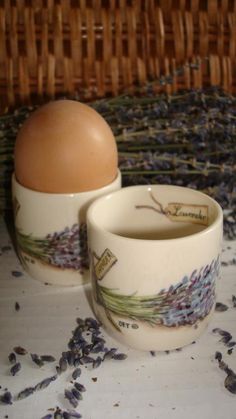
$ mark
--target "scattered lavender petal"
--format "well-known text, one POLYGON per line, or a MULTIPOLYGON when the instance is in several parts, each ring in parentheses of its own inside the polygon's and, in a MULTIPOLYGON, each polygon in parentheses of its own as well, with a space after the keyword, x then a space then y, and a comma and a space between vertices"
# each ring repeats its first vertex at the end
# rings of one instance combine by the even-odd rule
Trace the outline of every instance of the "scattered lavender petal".
POLYGON ((20 304, 17 302, 15 302, 15 311, 19 311, 20 309, 20 304))
POLYGON ((35 389, 33 387, 29 387, 25 389, 18 393, 17 398, 17 400, 21 400, 28 397, 34 393, 35 389))
POLYGON ((231 373, 230 375, 229 373, 225 379, 224 384, 226 389, 230 392, 234 394, 236 394, 236 375, 235 373, 231 373))
POLYGON ((72 392, 66 389, 65 390, 64 394, 66 399, 70 402, 70 403, 75 409, 78 405, 78 402, 76 398, 74 396, 72 392))
POLYGON ((15 271, 17 270, 11 272, 11 273, 13 277, 19 277, 23 276, 23 273, 20 271, 15 271))
POLYGON ((79 376, 80 378, 81 373, 81 369, 80 368, 76 368, 73 372, 72 375, 72 377, 75 381, 79 376))
POLYGON ((215 359, 219 361, 223 360, 222 359, 222 353, 218 351, 215 353, 215 359))
POLYGON ((49 377, 43 380, 36 385, 34 389, 37 391, 40 390, 47 388, 51 383, 52 382, 56 380, 57 379, 57 375, 55 375, 50 377, 49 377))
POLYGON ((93 368, 98 368, 101 364, 103 361, 101 357, 99 356, 94 360, 93 364, 93 368))
POLYGON ((116 360, 125 360, 127 357, 127 355, 123 353, 117 353, 119 354, 114 354, 113 359, 116 360))
POLYGON ((79 401, 83 399, 83 397, 80 391, 79 392, 76 388, 72 388, 71 393, 72 391, 73 396, 78 400, 79 400, 79 401))
POLYGON ((5 404, 8 405, 13 403, 12 398, 12 394, 8 391, 7 391, 2 395, 0 397, 0 402, 1 404, 5 404))
POLYGON ((82 416, 80 413, 73 411, 69 411, 67 412, 63 412, 63 419, 71 419, 75 418, 79 419, 83 417, 82 416))
POLYGON ((52 419, 53 415, 52 417, 52 414, 48 414, 43 417, 40 419, 52 419))
POLYGON ((234 295, 232 295, 232 299, 233 307, 236 308, 236 296, 234 295))
POLYGON ((54 357, 50 355, 43 355, 40 357, 42 361, 47 362, 54 362, 56 361, 55 357, 54 357))
POLYGON ((74 383, 74 387, 79 391, 81 392, 85 392, 86 390, 85 386, 83 384, 79 383, 74 383))
POLYGON ((19 355, 24 355, 28 353, 26 349, 20 346, 16 346, 18 347, 14 347, 14 352, 19 355))
POLYGON ((36 354, 32 354, 31 352, 31 358, 32 360, 37 366, 42 367, 44 364, 43 360, 36 354))
POLYGON ((112 348, 108 350, 104 355, 103 360, 107 359, 105 360, 111 359, 113 358, 115 353, 117 352, 117 348, 112 348))
POLYGON ((223 312, 227 311, 229 307, 226 305, 220 302, 217 302, 215 306, 215 311, 218 312, 223 312))
POLYGON ((10 370, 10 374, 13 376, 14 376, 21 370, 21 366, 20 362, 18 362, 14 364, 10 370))
POLYGON ((67 362, 62 356, 59 361, 59 367, 61 371, 61 372, 65 372, 67 370, 67 366, 68 366, 67 362))
POLYGON ((16 362, 16 356, 14 352, 13 352, 11 353, 10 353, 8 357, 9 361, 11 364, 15 364, 16 362))

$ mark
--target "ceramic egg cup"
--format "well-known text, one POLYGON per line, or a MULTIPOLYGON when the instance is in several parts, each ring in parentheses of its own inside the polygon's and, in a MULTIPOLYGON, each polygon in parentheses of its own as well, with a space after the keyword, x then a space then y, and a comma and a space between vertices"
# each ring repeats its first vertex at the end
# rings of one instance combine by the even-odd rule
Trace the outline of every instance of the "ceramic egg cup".
POLYGON ((87 241, 86 212, 89 206, 95 199, 118 189, 121 187, 121 175, 119 171, 114 181, 104 187, 86 192, 68 194, 50 193, 44 193, 35 191, 22 186, 16 179, 14 174, 12 178, 12 192, 14 212, 16 236, 19 256, 26 271, 35 279, 52 284, 65 286, 80 285, 88 280, 88 264, 87 241))
POLYGON ((213 312, 216 299, 216 285, 219 274, 221 246, 222 245, 223 217, 221 207, 212 199, 203 193, 187 188, 174 186, 156 185, 148 186, 144 185, 124 188, 99 199, 90 206, 87 214, 88 240, 94 311, 108 332, 124 344, 139 350, 170 350, 182 347, 194 341, 206 328, 213 312))

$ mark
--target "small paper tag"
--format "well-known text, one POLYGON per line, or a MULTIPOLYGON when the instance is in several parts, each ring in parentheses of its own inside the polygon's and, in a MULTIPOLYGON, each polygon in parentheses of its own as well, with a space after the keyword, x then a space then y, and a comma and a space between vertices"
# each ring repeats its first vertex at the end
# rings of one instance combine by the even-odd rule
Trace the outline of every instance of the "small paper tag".
POLYGON ((95 266, 95 272, 98 279, 101 280, 110 269, 116 263, 117 259, 113 253, 108 249, 105 249, 105 250, 102 255, 98 261, 95 266))
POLYGON ((207 226, 208 224, 208 206, 204 205, 191 204, 175 203, 169 203, 167 207, 165 210, 166 215, 173 221, 180 222, 187 222, 204 225, 207 226))

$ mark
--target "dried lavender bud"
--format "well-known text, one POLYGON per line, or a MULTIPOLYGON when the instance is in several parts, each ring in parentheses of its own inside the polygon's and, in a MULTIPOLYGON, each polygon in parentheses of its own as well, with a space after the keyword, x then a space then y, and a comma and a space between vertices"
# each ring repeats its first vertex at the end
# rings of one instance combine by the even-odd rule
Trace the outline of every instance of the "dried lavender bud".
POLYGON ((85 386, 83 384, 79 383, 74 383, 74 387, 79 391, 81 392, 85 392, 86 390, 85 386))
POLYGON ((119 354, 114 354, 113 358, 111 359, 118 360, 125 360, 127 357, 127 355, 123 353, 117 353, 119 354))
POLYGON ((154 351, 150 351, 151 356, 155 357, 156 356, 156 352, 154 351))
POLYGON ((40 419, 52 419, 52 414, 48 414, 46 415, 40 419))
POLYGON ((217 302, 215 306, 215 311, 219 312, 223 312, 227 311, 229 307, 226 305, 220 302, 217 302))
POLYGON ((78 317, 76 320, 77 324, 80 326, 85 326, 85 320, 83 320, 83 319, 78 317))
POLYGON ((44 364, 43 360, 36 354, 31 354, 31 358, 32 360, 37 366, 42 367, 44 364))
POLYGON ((21 370, 21 366, 20 362, 16 362, 18 363, 14 364, 10 370, 10 374, 13 376, 14 376, 21 370))
POLYGON ((92 318, 88 317, 90 318, 86 318, 85 321, 85 325, 89 328, 94 329, 98 329, 100 326, 96 319, 92 318))
POLYGON ((18 393, 17 398, 17 400, 21 400, 28 397, 33 394, 35 390, 34 389, 33 387, 29 387, 25 389, 18 393))
POLYGON ((12 401, 12 394, 8 391, 7 391, 2 395, 0 395, 0 403, 8 405, 10 404, 10 406, 13 402, 12 401))
POLYGON ((80 357, 76 357, 74 360, 73 366, 76 367, 77 367, 82 364, 80 362, 80 357))
POLYGON ((24 275, 23 274, 21 271, 13 271, 11 272, 12 276, 16 277, 20 277, 24 275))
POLYGON ((89 345, 84 346, 83 351, 83 355, 89 355, 93 346, 92 344, 87 344, 89 345))
POLYGON ((50 355, 43 355, 40 357, 42 361, 47 362, 54 362, 56 361, 55 357, 54 357, 50 355))
POLYGON ((65 372, 67 370, 67 366, 68 366, 67 362, 62 356, 59 361, 59 367, 61 371, 61 372, 65 372))
POLYGON ((15 353, 11 352, 13 353, 10 353, 8 357, 9 361, 11 364, 15 364, 16 362, 16 357, 15 353))
POLYGON ((50 377, 49 377, 43 380, 37 384, 34 388, 36 391, 44 389, 50 385, 51 383, 52 382, 56 380, 57 379, 57 375, 55 375, 50 377))
POLYGON ((22 347, 18 346, 16 347, 14 347, 14 352, 19 355, 24 355, 28 353, 26 349, 22 347))
POLYGON ((234 373, 230 373, 232 374, 227 375, 227 377, 226 377, 224 382, 225 388, 229 391, 234 394, 236 394, 236 374, 234 373))
POLYGON ((232 299, 233 307, 236 308, 236 296, 234 295, 232 295, 232 299))
POLYGON ((236 344, 236 342, 234 341, 231 341, 227 342, 226 346, 230 348, 233 348, 236 344))
POLYGON ((98 368, 101 364, 103 361, 101 357, 99 356, 94 360, 93 364, 93 368, 98 368))
POLYGON ((94 362, 94 358, 90 357, 85 355, 86 356, 82 356, 80 359, 80 364, 83 364, 81 365, 85 364, 92 363, 94 362))
POLYGON ((215 353, 215 359, 219 361, 223 360, 222 359, 222 353, 218 351, 215 353))
POLYGON ((80 401, 81 399, 82 401, 83 397, 80 391, 79 391, 75 388, 74 387, 71 391, 73 395, 76 399, 80 401))
POLYGON ((66 389, 65 390, 64 395, 67 400, 69 401, 71 405, 75 408, 78 406, 78 402, 76 398, 74 396, 72 392, 66 389))
POLYGON ((233 348, 232 348, 227 351, 228 355, 231 355, 233 351, 233 348))
POLYGON ((75 381, 79 376, 80 378, 81 373, 81 369, 80 368, 76 368, 73 372, 72 375, 72 377, 75 381))
POLYGON ((98 353, 103 351, 104 349, 104 344, 103 342, 99 342, 94 345, 92 347, 90 352, 93 353, 98 353))
POLYGON ((20 306, 18 302, 15 302, 15 310, 18 311, 20 310, 20 306))
POLYGON ((220 342, 225 343, 223 344, 228 344, 228 342, 232 339, 232 335, 230 333, 228 334, 223 336, 220 340, 220 342))
POLYGON ((103 360, 107 359, 105 360, 111 359, 113 358, 117 350, 117 348, 111 348, 111 349, 107 351, 104 355, 103 360))
POLYGON ((73 411, 69 411, 67 412, 63 412, 63 419, 71 419, 75 418, 79 419, 83 417, 82 416, 80 413, 73 411))
POLYGON ((75 355, 72 351, 68 351, 67 354, 67 361, 69 365, 70 366, 74 366, 75 359, 75 355))

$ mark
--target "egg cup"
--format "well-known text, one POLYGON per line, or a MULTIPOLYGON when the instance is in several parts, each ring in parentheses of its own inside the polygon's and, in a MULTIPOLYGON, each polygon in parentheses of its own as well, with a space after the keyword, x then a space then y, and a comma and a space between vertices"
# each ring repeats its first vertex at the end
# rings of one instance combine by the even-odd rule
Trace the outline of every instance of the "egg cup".
POLYGON ((217 279, 219 275, 223 226, 223 213, 218 203, 203 193, 187 188, 168 185, 143 185, 124 188, 99 199, 91 205, 87 213, 88 239, 94 310, 97 316, 109 333, 119 341, 133 348, 141 350, 170 350, 182 347, 194 341, 205 330, 214 311, 217 279))
POLYGON ((89 206, 96 198, 117 190, 121 188, 121 175, 119 169, 115 180, 109 184, 101 188, 85 192, 60 194, 58 193, 45 193, 32 190, 21 185, 16 179, 15 174, 12 177, 12 194, 14 213, 16 239, 19 257, 26 271, 34 278, 40 281, 52 284, 65 286, 80 285, 84 283, 89 279, 88 270, 89 265, 88 261, 87 240, 86 213, 89 206))

